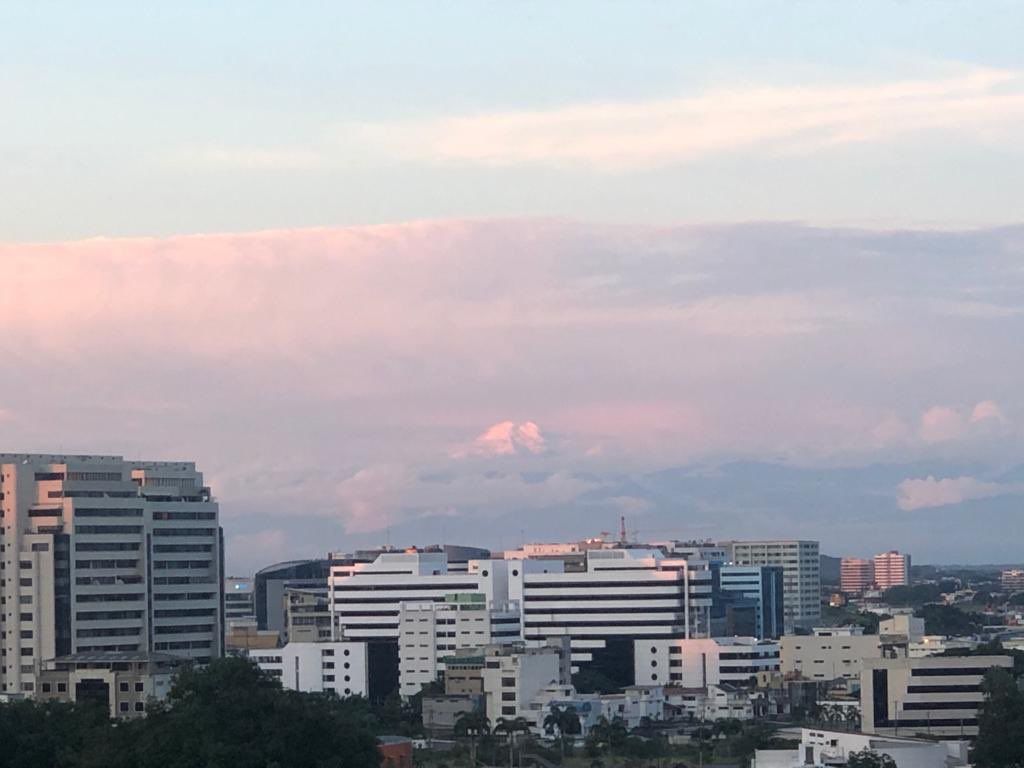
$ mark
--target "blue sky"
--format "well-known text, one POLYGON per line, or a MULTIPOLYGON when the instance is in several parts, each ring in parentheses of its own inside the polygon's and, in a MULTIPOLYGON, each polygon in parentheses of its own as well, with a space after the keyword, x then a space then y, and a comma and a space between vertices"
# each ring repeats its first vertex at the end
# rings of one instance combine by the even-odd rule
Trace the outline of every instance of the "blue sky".
MULTIPOLYGON (((83 236, 238 231, 287 226, 366 224, 424 218, 554 215, 600 221, 660 222, 772 219, 940 226, 1002 223, 1019 219, 1024 209, 1020 194, 1023 54, 1016 32, 1024 26, 1020 3, 887 2, 846 4, 797 2, 549 3, 166 3, 9 3, 0 7, 0 95, 3 99, 0 240, 56 240, 83 236), (680 154, 679 149, 609 166, 594 158, 502 157, 490 163, 414 137, 449 130, 446 120, 527 113, 558 119, 559 111, 590 105, 633 108, 645 131, 660 122, 685 147, 688 117, 673 122, 647 108, 669 99, 696 99, 695 114, 716 109, 715 93, 733 92, 741 105, 760 88, 811 90, 808 104, 770 108, 809 114, 844 88, 878 89, 896 83, 925 83, 939 92, 912 117, 869 99, 859 120, 806 141, 794 125, 782 147, 763 136, 680 154), (982 71, 1003 75, 969 93, 985 102, 968 121, 956 109, 958 78, 982 71)), ((546 148, 573 140, 548 122, 537 128, 546 148)), ((637 131, 603 133, 605 141, 624 144, 637 131)), ((738 120, 761 123, 767 116, 756 112, 738 120)), ((707 128, 721 134, 726 114, 707 128)), ((480 152, 503 153, 501 142, 480 152)))

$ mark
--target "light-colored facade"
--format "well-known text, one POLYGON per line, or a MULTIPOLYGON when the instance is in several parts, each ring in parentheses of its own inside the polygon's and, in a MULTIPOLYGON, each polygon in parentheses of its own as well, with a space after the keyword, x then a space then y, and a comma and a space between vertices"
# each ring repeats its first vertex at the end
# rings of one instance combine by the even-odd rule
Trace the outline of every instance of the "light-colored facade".
POLYGON ((909 584, 911 564, 910 554, 902 554, 895 550, 876 555, 873 559, 874 580, 880 590, 884 590, 896 586, 905 586, 909 584))
POLYGON ((492 724, 500 718, 511 719, 522 717, 532 720, 530 710, 531 704, 541 691, 550 685, 566 685, 570 682, 563 678, 564 668, 559 650, 553 647, 532 648, 501 646, 490 646, 483 649, 484 661, 481 673, 486 715, 492 724))
POLYGON ((846 557, 842 557, 840 565, 840 590, 847 595, 860 595, 873 586, 875 581, 874 568, 874 563, 873 559, 846 557))
POLYGON ((1009 593, 1024 591, 1024 569, 1008 569, 1002 571, 1000 578, 1002 589, 1009 593))
POLYGON ((228 628, 236 626, 256 626, 255 608, 252 578, 229 577, 225 579, 224 588, 225 621, 228 628))
POLYGON ((783 674, 798 674, 810 680, 829 682, 839 679, 859 680, 866 659, 880 658, 882 654, 880 635, 864 635, 861 627, 842 627, 838 628, 816 628, 813 635, 787 635, 781 639, 781 670, 783 674))
POLYGON ((935 736, 972 737, 978 734, 978 713, 983 700, 982 683, 985 673, 994 667, 1013 668, 1012 658, 1003 655, 981 656, 867 659, 861 675, 862 728, 865 733, 891 735, 902 733, 906 735, 925 734, 935 736))
POLYGON ((79 653, 45 662, 39 676, 39 686, 34 697, 41 701, 83 702, 96 701, 105 704, 112 718, 132 718, 144 716, 147 703, 165 700, 170 692, 174 674, 183 661, 180 657, 159 653, 110 652, 79 653))
POLYGON ((444 602, 446 595, 457 593, 478 593, 483 595, 487 605, 502 608, 508 605, 508 562, 503 560, 470 561, 465 571, 451 572, 445 551, 383 552, 371 562, 335 562, 331 564, 329 584, 329 604, 336 638, 350 640, 398 640, 400 613, 402 602, 444 602))
POLYGON ((2 692, 35 694, 44 661, 95 652, 165 653, 202 663, 222 654, 224 640, 222 547, 217 504, 193 463, 127 461, 118 456, 0 454, 0 509, 3 515, 2 548, 3 575, 0 587, 7 608, 2 617, 2 648, 6 661, 0 674, 2 692))
POLYGON ((689 688, 699 688, 726 683, 745 685, 760 673, 778 672, 780 667, 780 650, 777 642, 748 637, 690 639, 679 638, 635 640, 635 685, 668 685, 689 688))
POLYGON ((898 737, 882 737, 860 733, 804 728, 801 732, 800 746, 796 749, 757 750, 750 768, 822 768, 845 765, 853 754, 866 751, 891 757, 897 768, 960 768, 968 765, 969 743, 961 740, 938 741, 898 737))
POLYGON ((795 627, 811 627, 821 619, 821 587, 819 542, 809 540, 765 540, 761 541, 738 541, 730 543, 732 562, 737 565, 769 565, 782 566, 784 573, 785 619, 787 631, 795 627))
POLYGON ((310 693, 335 692, 339 697, 356 696, 367 696, 369 691, 367 646, 364 642, 292 642, 281 648, 250 651, 249 658, 264 671, 280 680, 286 689, 310 693))
POLYGON ((285 587, 283 598, 285 619, 283 632, 285 642, 318 642, 332 639, 332 626, 331 613, 326 589, 314 590, 285 587))
POLYGON ((654 549, 605 549, 587 551, 584 571, 566 571, 558 561, 509 561, 509 595, 522 600, 524 637, 528 640, 541 641, 570 637, 573 666, 594 662, 596 657, 630 654, 635 637, 701 637, 709 633, 712 598, 712 575, 708 562, 673 559, 654 549))
POLYGON ((482 593, 448 594, 443 603, 432 601, 403 602, 400 607, 398 648, 399 654, 399 690, 401 695, 407 697, 417 694, 424 686, 437 681, 444 668, 444 657, 456 655, 458 650, 496 644, 518 642, 521 636, 520 615, 517 605, 503 610, 489 608, 482 593))
POLYGON ((784 573, 782 567, 774 566, 722 565, 719 570, 719 582, 721 592, 726 603, 725 610, 729 610, 728 601, 734 596, 739 602, 752 604, 753 624, 743 630, 734 627, 726 628, 726 634, 750 634, 761 639, 779 638, 785 632, 785 610, 784 573))
POLYGON ((907 642, 916 642, 924 638, 925 626, 924 619, 909 613, 903 613, 881 620, 879 626, 879 635, 884 637, 906 639, 907 642))

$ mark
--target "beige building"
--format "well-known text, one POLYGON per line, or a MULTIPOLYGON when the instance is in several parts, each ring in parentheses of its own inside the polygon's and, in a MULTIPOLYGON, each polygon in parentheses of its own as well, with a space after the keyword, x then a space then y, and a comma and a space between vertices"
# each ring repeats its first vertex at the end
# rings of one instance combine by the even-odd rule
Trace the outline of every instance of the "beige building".
POLYGON ((821 619, 821 587, 819 542, 811 540, 768 540, 764 541, 736 541, 728 543, 732 561, 735 565, 758 565, 781 566, 783 570, 784 611, 786 629, 791 632, 794 627, 811 627, 821 619))
POLYGON ((868 659, 861 674, 862 729, 865 734, 951 736, 972 737, 978 734, 978 714, 984 699, 982 684, 985 673, 995 667, 1011 669, 1014 663, 1008 655, 980 656, 868 659))
POLYGON ((326 591, 321 591, 286 587, 284 591, 284 642, 314 642, 332 640, 331 614, 326 591))
POLYGON ((836 628, 816 628, 811 636, 788 635, 781 638, 781 671, 783 675, 797 673, 810 680, 828 682, 839 679, 859 680, 865 659, 879 658, 883 654, 879 635, 864 635, 861 627, 840 627, 836 628))
POLYGON ((107 706, 111 717, 130 718, 144 715, 147 702, 162 701, 169 694, 175 669, 183 662, 181 658, 161 653, 97 652, 76 654, 47 661, 39 673, 39 685, 35 698, 42 701, 80 702, 97 701, 107 706))

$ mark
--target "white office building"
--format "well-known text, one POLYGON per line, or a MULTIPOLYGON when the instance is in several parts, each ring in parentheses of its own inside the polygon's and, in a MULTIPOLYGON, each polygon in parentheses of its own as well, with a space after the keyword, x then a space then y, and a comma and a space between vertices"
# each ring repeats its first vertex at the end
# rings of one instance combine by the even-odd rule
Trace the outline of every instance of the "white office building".
POLYGON ((766 540, 762 541, 738 541, 729 543, 732 563, 739 565, 767 565, 782 566, 784 574, 783 580, 785 621, 787 632, 796 627, 813 627, 821 618, 821 587, 819 542, 807 540, 766 540))
POLYGON ((134 653, 161 652, 202 663, 222 654, 224 621, 222 603, 223 566, 217 504, 193 463, 127 461, 118 456, 0 454, 0 509, 3 519, 0 543, 3 571, 0 588, 7 609, 2 616, 2 649, 5 660, 0 676, 3 692, 35 694, 42 663, 83 653, 134 653))
POLYGON ((867 659, 861 675, 862 730, 867 734, 902 735, 926 734, 931 736, 972 737, 978 734, 978 714, 984 699, 982 684, 985 673, 995 667, 1011 669, 1014 662, 1008 655, 867 659))
POLYGON ((401 604, 405 602, 444 602, 446 595, 457 593, 480 593, 488 607, 505 608, 508 604, 508 580, 507 563, 503 560, 476 560, 467 562, 465 571, 450 572, 447 554, 443 551, 429 552, 414 550, 405 552, 383 552, 370 562, 331 562, 328 597, 336 639, 353 640, 398 640, 401 604))
POLYGON ((400 607, 398 648, 400 695, 408 697, 419 693, 423 686, 436 681, 444 668, 444 659, 458 650, 496 644, 518 642, 521 636, 520 613, 517 604, 500 610, 488 606, 483 593, 447 594, 444 602, 428 601, 403 602, 400 607))
POLYGON ((252 578, 228 577, 224 585, 225 620, 228 627, 256 627, 256 622, 253 583, 252 578))
POLYGON ((340 697, 353 696, 367 696, 369 692, 367 647, 365 643, 332 641, 328 642, 291 642, 281 648, 249 650, 248 656, 262 670, 280 680, 284 688, 309 693, 333 692, 340 697))
POLYGON ((882 647, 880 635, 864 635, 862 627, 838 627, 834 628, 815 628, 812 635, 787 635, 780 639, 782 674, 798 674, 806 679, 824 682, 829 682, 840 679, 859 681, 865 660, 881 658, 882 647))
POLYGON ((591 663, 609 668, 631 662, 634 640, 642 638, 700 637, 708 634, 712 593, 712 575, 707 562, 672 559, 655 549, 608 549, 587 551, 584 571, 564 571, 556 561, 544 561, 546 573, 530 569, 530 561, 510 561, 510 596, 522 595, 524 635, 528 641, 570 637, 574 667, 591 663))
POLYGON ((778 672, 780 668, 779 643, 750 637, 690 639, 680 638, 635 640, 635 685, 664 685, 688 688, 706 688, 710 685, 728 684, 747 685, 752 677, 764 672, 778 672))
POLYGON ((486 715, 492 724, 500 718, 511 719, 521 716, 533 721, 537 713, 530 714, 531 705, 545 687, 569 684, 564 677, 565 670, 559 649, 555 647, 530 647, 490 646, 484 649, 484 665, 481 673, 486 715))

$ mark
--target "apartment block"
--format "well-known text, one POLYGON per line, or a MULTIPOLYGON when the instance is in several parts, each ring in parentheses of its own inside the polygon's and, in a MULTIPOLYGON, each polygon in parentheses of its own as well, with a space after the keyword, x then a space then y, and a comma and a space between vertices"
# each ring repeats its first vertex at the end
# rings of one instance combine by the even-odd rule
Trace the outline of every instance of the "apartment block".
POLYGON ((635 640, 635 685, 663 685, 690 688, 706 688, 710 685, 733 684, 744 686, 760 673, 778 672, 780 667, 780 650, 777 642, 750 637, 729 637, 693 639, 677 638, 635 640))
POLYGON ((249 658, 263 670, 280 681, 285 688, 308 693, 332 692, 341 697, 370 695, 368 649, 365 643, 328 641, 324 642, 293 642, 276 649, 263 649, 250 651, 249 658))
POLYGON ((535 697, 545 688, 552 685, 565 685, 570 682, 563 677, 564 667, 559 649, 555 647, 533 647, 489 646, 483 650, 483 667, 481 674, 486 716, 493 723, 500 718, 511 719, 522 716, 532 720, 530 707, 535 697))
POLYGON ((6 661, 0 673, 0 687, 8 693, 36 694, 45 662, 85 653, 165 653, 202 663, 222 654, 224 640, 222 538, 218 522, 218 506, 193 463, 129 461, 117 456, 16 454, 0 454, 0 510, 4 522, 0 534, 0 591, 4 605, 1 646, 6 661))
POLYGON ((1008 569, 1002 571, 1000 580, 1002 588, 1005 592, 1013 593, 1015 592, 1024 591, 1024 569, 1008 569))
POLYGON ((860 595, 874 586, 875 581, 874 560, 864 558, 842 557, 840 567, 840 590, 847 595, 860 595))
POLYGON ((283 599, 285 615, 283 635, 286 642, 314 642, 333 639, 332 618, 326 588, 314 590, 285 587, 283 599))
POLYGON ((406 697, 419 693, 423 686, 437 681, 445 666, 445 659, 463 649, 498 644, 518 642, 521 636, 520 613, 517 605, 499 609, 488 606, 482 592, 445 595, 445 602, 425 601, 409 601, 401 603, 399 618, 399 693, 406 697))
POLYGON ((898 735, 926 734, 932 736, 972 737, 978 734, 978 713, 984 698, 982 684, 985 673, 995 667, 1012 669, 1012 658, 1003 655, 975 656, 867 659, 861 675, 862 730, 867 734, 898 735))
POLYGON ((227 627, 240 626, 256 626, 255 608, 252 578, 229 577, 225 579, 224 588, 225 620, 227 627))
POLYGON ((895 586, 904 586, 909 584, 909 580, 911 565, 911 559, 909 554, 902 554, 895 550, 879 554, 873 558, 874 579, 879 589, 885 590, 895 586))
POLYGON ((821 587, 819 542, 807 540, 768 540, 764 541, 742 541, 730 542, 732 564, 749 566, 758 565, 782 566, 784 575, 785 628, 789 631, 796 627, 811 627, 821 619, 821 587))
POLYGON ((798 674, 810 680, 829 682, 840 679, 849 680, 859 680, 866 659, 880 658, 883 652, 879 635, 864 635, 862 627, 839 627, 835 628, 815 628, 812 635, 787 635, 780 639, 781 655, 781 670, 783 674, 798 674))

